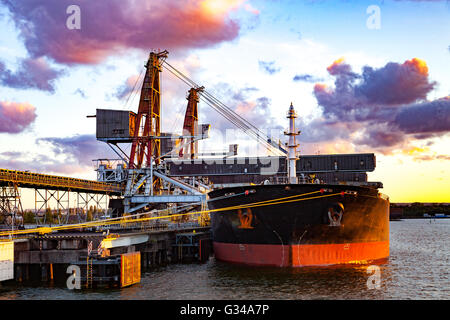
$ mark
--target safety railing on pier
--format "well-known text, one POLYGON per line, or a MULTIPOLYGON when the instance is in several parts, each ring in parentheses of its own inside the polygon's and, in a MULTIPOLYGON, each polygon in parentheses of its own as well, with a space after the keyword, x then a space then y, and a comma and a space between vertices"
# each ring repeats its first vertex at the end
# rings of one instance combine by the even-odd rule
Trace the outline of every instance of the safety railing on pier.
POLYGON ((105 231, 109 230, 111 232, 120 230, 121 231, 140 231, 151 232, 170 231, 196 228, 205 227, 197 222, 174 222, 166 221, 160 222, 157 220, 155 221, 146 221, 136 222, 124 221, 121 223, 116 225, 98 226, 94 228, 97 231, 105 231))

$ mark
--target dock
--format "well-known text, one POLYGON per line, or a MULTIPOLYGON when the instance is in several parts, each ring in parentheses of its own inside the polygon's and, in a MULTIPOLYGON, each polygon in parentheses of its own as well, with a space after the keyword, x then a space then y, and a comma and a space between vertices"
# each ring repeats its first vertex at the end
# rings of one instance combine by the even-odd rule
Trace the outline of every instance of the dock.
POLYGON ((123 287, 139 282, 142 273, 155 267, 175 263, 205 263, 211 254, 211 240, 209 227, 202 227, 189 222, 184 224, 160 225, 140 230, 114 230, 110 232, 103 230, 57 232, 50 234, 28 236, 27 238, 13 240, 14 254, 14 263, 13 278, 9 281, 26 282, 39 281, 43 283, 50 282, 64 284, 70 275, 70 270, 77 266, 81 272, 79 280, 82 288, 89 288, 106 285, 123 287), (135 279, 130 282, 125 282, 126 277, 135 279))

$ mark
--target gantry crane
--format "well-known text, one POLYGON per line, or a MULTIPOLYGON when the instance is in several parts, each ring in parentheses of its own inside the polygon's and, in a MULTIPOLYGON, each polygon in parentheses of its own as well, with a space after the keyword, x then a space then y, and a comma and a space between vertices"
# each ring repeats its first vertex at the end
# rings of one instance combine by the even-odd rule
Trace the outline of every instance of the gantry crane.
POLYGON ((138 112, 134 124, 134 132, 129 161, 129 169, 141 168, 144 165, 149 168, 153 159, 156 165, 160 163, 161 142, 158 138, 160 135, 160 112, 161 108, 160 101, 160 76, 162 64, 161 60, 167 58, 168 51, 164 51, 159 53, 151 52, 148 60, 145 66, 146 70, 141 90, 138 112))
POLYGON ((97 172, 101 181, 124 183, 123 204, 125 213, 135 213, 141 210, 147 210, 158 204, 182 203, 194 205, 201 205, 206 199, 205 193, 208 187, 197 181, 187 183, 176 177, 169 177, 162 158, 175 156, 184 160, 195 159, 199 156, 212 155, 232 156, 237 154, 237 145, 231 145, 229 152, 202 154, 198 152, 198 141, 207 138, 210 125, 198 125, 198 105, 200 98, 224 117, 257 141, 264 144, 268 149, 273 149, 278 152, 287 153, 282 147, 246 120, 172 66, 166 62, 168 51, 161 52, 151 52, 145 66, 145 72, 140 93, 138 112, 101 109, 97 109, 97 131, 97 139, 107 143, 116 153, 120 158, 122 164, 113 168, 100 162, 97 172), (161 96, 160 75, 163 67, 189 86, 188 102, 181 136, 161 134, 161 96), (175 145, 170 152, 161 153, 161 139, 172 139, 175 145), (119 147, 119 143, 131 144, 131 150, 129 154, 119 147), (176 193, 172 192, 177 189, 176 193))
POLYGON ((187 98, 188 102, 185 115, 183 127, 183 135, 191 137, 187 139, 187 146, 181 148, 179 152, 179 157, 187 159, 193 159, 197 158, 198 152, 198 141, 195 140, 195 137, 199 135, 198 128, 198 112, 199 92, 203 91, 204 87, 197 88, 191 88, 187 98))
MULTIPOLYGON (((126 165, 116 166, 116 168, 110 168, 105 165, 97 170, 98 176, 106 179, 110 178, 109 183, 118 178, 125 185, 123 197, 124 212, 132 214, 158 204, 181 203, 203 203, 207 197, 199 189, 182 181, 167 176, 162 162, 163 154, 161 154, 161 140, 173 137, 161 135, 161 97, 160 74, 162 70, 162 65, 168 54, 167 50, 160 52, 151 52, 145 66, 145 72, 140 93, 138 112, 97 109, 97 139, 107 143, 116 153, 126 165), (120 143, 132 144, 129 156, 118 145, 120 143), (175 195, 171 192, 176 188, 182 192, 175 195)), ((193 136, 197 134, 198 129, 198 95, 196 98, 197 89, 192 89, 188 99, 188 115, 184 125, 189 133, 175 138, 187 141, 179 146, 183 148, 185 144, 189 144, 191 148, 190 154, 195 154, 195 140, 193 136)))

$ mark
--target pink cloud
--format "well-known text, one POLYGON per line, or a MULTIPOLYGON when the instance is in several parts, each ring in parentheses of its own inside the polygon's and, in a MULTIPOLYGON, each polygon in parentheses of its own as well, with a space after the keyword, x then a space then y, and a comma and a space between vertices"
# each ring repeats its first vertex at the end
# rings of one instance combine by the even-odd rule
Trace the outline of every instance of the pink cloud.
POLYGON ((181 51, 192 48, 204 48, 235 39, 239 35, 240 26, 238 22, 230 18, 230 13, 242 6, 245 0, 167 0, 163 1, 155 0, 140 1, 128 0, 80 0, 75 3, 80 7, 81 29, 70 29, 66 27, 66 21, 71 15, 66 13, 66 9, 73 4, 73 0, 32 0, 4 1, 31 57, 47 56, 53 58, 56 62, 66 64, 97 64, 109 56, 120 53, 129 48, 148 50, 158 48, 181 51))
POLYGON ((21 103, 4 101, 0 101, 0 133, 20 133, 32 124, 36 118, 35 107, 28 103, 21 103))
POLYGON ((0 83, 5 86, 13 88, 24 89, 36 89, 53 93, 55 92, 54 83, 56 79, 65 74, 65 70, 54 70, 42 56, 34 59, 26 58, 19 61, 17 69, 15 72, 7 69, 4 64, 0 61, 0 83))
POLYGON ((345 138, 349 139, 360 148, 374 148, 384 153, 407 146, 409 141, 427 139, 432 136, 442 136, 450 131, 450 101, 447 97, 430 101, 426 101, 427 94, 433 90, 437 83, 430 79, 426 62, 416 57, 403 63, 390 62, 380 68, 364 67, 361 73, 355 73, 342 57, 329 66, 327 70, 335 79, 334 88, 319 83, 314 86, 314 94, 318 103, 322 107, 323 117, 308 124, 303 132, 307 132, 308 141, 330 141, 330 139, 345 138), (343 124, 339 127, 335 127, 337 123, 343 124), (314 130, 320 128, 319 133, 314 130))

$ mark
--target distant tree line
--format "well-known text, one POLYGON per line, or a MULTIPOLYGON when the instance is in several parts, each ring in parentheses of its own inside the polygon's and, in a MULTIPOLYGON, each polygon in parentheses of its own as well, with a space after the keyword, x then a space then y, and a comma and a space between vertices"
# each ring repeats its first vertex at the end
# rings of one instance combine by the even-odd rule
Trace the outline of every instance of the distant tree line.
POLYGON ((403 217, 422 217, 426 213, 432 215, 439 213, 450 215, 450 204, 427 204, 417 202, 407 205, 399 205, 391 202, 391 208, 403 208, 403 217))
MULTIPOLYGON (((52 210, 49 206, 45 211, 45 224, 52 224, 63 223, 64 221, 63 215, 60 209, 56 210, 52 210)), ((83 216, 86 215, 86 221, 91 221, 97 218, 98 215, 102 214, 102 210, 100 210, 95 206, 91 206, 86 213, 83 211, 83 216)), ((30 210, 25 210, 23 214, 24 224, 32 224, 36 223, 35 214, 30 210)), ((69 209, 70 215, 75 215, 76 209, 69 209)), ((43 222, 43 219, 40 221, 43 222)))

